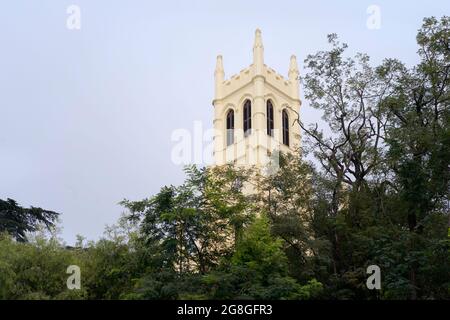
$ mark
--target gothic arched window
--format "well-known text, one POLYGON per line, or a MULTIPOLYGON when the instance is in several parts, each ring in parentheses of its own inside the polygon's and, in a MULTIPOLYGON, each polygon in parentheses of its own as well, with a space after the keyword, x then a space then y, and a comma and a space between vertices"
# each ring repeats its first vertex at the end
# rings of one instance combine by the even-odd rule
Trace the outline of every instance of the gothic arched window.
POLYGON ((286 110, 283 110, 282 113, 282 128, 283 140, 283 144, 289 146, 289 119, 288 114, 286 110))
POLYGON ((250 100, 246 100, 244 105, 243 114, 243 124, 244 136, 246 136, 250 134, 251 132, 251 104, 250 100))
POLYGON ((267 126, 267 134, 271 136, 273 136, 274 124, 274 119, 273 106, 271 101, 269 99, 267 102, 266 108, 267 126))
POLYGON ((234 143, 234 112, 232 109, 228 111, 226 117, 226 127, 227 131, 226 135, 227 139, 227 146, 228 146, 234 143))

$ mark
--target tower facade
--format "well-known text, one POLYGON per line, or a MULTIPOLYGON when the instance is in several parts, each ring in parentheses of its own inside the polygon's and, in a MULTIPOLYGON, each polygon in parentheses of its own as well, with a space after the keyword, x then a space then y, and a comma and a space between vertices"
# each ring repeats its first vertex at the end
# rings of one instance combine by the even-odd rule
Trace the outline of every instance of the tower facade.
POLYGON ((217 56, 215 75, 215 96, 213 101, 214 111, 214 158, 216 166, 228 163, 233 163, 237 165, 263 167, 272 159, 274 151, 289 152, 299 152, 300 144, 300 127, 296 121, 301 103, 299 96, 299 73, 296 58, 293 54, 290 59, 288 78, 283 77, 264 63, 264 49, 260 29, 255 31, 255 38, 253 48, 253 64, 227 79, 225 77, 222 55, 217 56))

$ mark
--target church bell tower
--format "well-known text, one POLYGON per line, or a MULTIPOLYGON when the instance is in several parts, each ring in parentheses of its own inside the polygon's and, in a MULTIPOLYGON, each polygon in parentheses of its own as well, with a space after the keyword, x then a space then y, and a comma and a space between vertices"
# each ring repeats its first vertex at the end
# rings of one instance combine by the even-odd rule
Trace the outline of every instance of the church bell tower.
POLYGON ((214 111, 214 157, 215 165, 222 165, 228 163, 233 163, 239 166, 251 166, 262 167, 269 163, 275 151, 298 153, 300 146, 300 128, 297 119, 301 103, 299 96, 299 73, 296 58, 293 54, 290 59, 288 78, 283 77, 264 63, 264 49, 260 30, 256 29, 253 49, 253 64, 227 79, 225 77, 222 55, 217 56, 215 72, 215 96, 213 101, 214 111))

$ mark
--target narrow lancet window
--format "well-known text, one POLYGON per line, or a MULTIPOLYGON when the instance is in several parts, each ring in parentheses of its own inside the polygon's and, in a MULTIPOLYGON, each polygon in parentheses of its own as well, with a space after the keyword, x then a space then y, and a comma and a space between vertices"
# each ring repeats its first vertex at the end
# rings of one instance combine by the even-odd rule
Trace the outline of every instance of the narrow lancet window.
POLYGON ((248 136, 251 132, 251 126, 252 128, 251 119, 251 104, 250 100, 246 100, 244 105, 243 114, 243 124, 244 136, 248 136))
POLYGON ((226 128, 227 146, 228 146, 234 143, 234 112, 233 110, 229 110, 226 117, 226 128))
POLYGON ((271 101, 269 100, 267 103, 266 108, 267 126, 267 134, 271 136, 273 136, 274 124, 274 119, 273 106, 271 101))
POLYGON ((287 146, 289 146, 289 119, 288 114, 286 110, 283 110, 282 115, 282 125, 283 143, 287 146))

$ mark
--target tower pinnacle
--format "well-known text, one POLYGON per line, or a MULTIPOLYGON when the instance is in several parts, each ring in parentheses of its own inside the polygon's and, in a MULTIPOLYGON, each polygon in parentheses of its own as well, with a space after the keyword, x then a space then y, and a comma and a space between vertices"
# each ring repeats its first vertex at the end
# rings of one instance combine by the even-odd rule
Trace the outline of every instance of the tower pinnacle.
POLYGON ((293 97, 298 99, 299 97, 299 72, 298 67, 297 60, 295 55, 292 55, 290 59, 290 63, 288 75, 291 83, 291 93, 293 97))
POLYGON ((253 61, 256 67, 257 74, 261 74, 263 69, 264 61, 264 48, 262 40, 261 31, 260 29, 256 29, 255 33, 255 37, 253 49, 253 61))
POLYGON ((297 75, 299 74, 297 60, 295 55, 292 55, 290 58, 289 76, 290 78, 292 73, 293 76, 294 74, 297 75))
POLYGON ((224 73, 223 62, 223 60, 222 55, 218 55, 216 61, 216 65, 215 72, 216 76, 218 73, 224 73))
POLYGON ((216 98, 220 98, 222 94, 221 89, 223 80, 224 82, 224 72, 222 55, 218 55, 216 61, 216 66, 214 74, 215 76, 215 94, 216 98))

